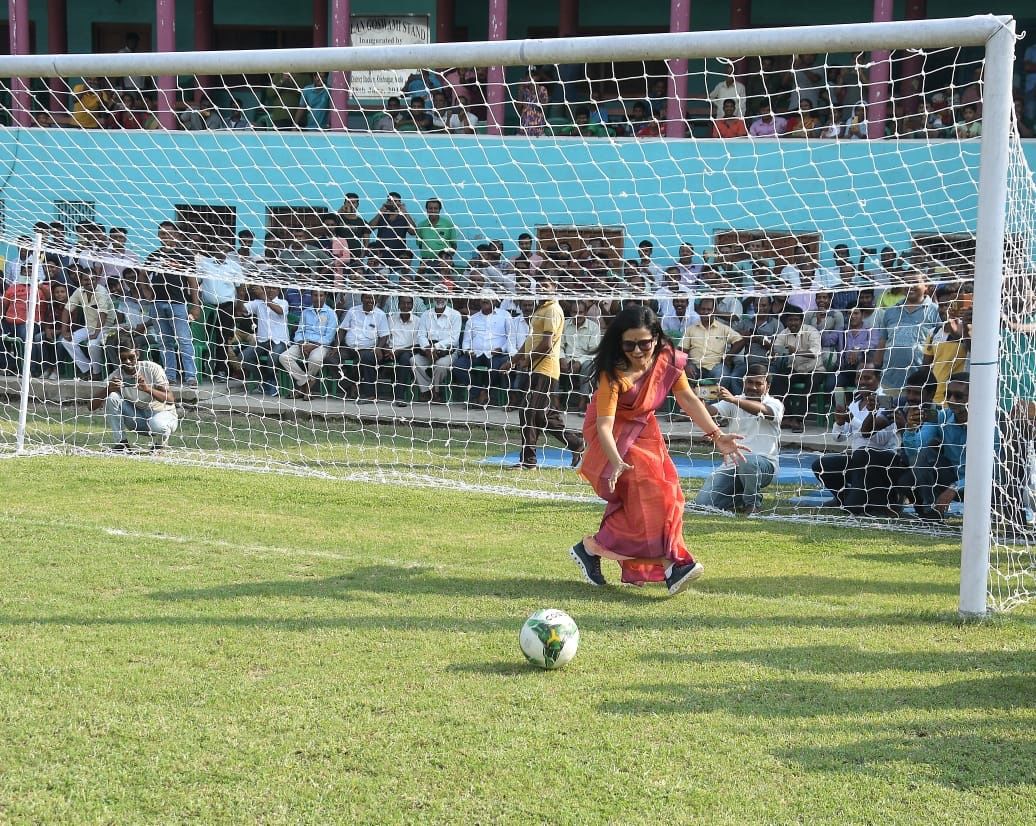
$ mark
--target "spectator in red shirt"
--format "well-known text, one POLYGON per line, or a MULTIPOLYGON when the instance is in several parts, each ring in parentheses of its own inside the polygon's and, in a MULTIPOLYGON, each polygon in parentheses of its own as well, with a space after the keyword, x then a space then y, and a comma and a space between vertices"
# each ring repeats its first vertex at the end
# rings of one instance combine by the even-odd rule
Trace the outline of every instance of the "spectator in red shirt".
MULTIPOLYGON (((13 336, 24 342, 26 335, 26 326, 28 321, 30 278, 22 274, 6 288, 0 300, 0 328, 5 336, 13 336)), ((34 329, 30 369, 33 376, 42 376, 42 326, 48 320, 44 317, 45 307, 50 306, 50 289, 46 283, 39 285, 37 299, 37 317, 34 329)), ((20 368, 13 357, 13 353, 4 348, 0 353, 0 367, 7 372, 17 372, 20 368)))
POLYGON ((746 137, 748 133, 744 120, 736 114, 734 99, 725 99, 723 103, 723 117, 713 122, 713 128, 712 137, 717 138, 731 138, 746 137))

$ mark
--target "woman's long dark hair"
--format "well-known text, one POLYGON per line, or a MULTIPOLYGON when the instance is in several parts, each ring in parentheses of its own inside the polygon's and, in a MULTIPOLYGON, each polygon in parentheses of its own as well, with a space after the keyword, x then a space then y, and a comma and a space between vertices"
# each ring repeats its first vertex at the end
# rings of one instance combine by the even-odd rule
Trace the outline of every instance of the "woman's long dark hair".
POLYGON ((649 306, 633 305, 623 308, 613 319, 602 336, 600 343, 594 352, 594 378, 595 384, 603 373, 612 378, 618 378, 618 369, 628 363, 622 347, 623 335, 627 330, 645 328, 651 332, 659 347, 672 349, 672 345, 666 337, 656 314, 649 306))

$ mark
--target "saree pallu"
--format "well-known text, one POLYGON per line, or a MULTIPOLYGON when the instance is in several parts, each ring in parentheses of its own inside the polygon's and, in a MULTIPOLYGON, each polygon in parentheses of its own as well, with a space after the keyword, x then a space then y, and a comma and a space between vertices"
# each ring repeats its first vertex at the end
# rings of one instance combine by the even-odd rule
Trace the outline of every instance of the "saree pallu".
POLYGON ((607 504, 600 528, 596 534, 583 540, 592 553, 619 561, 622 571, 622 582, 629 584, 664 581, 665 568, 672 563, 683 564, 694 562, 682 536, 684 505, 685 501, 676 469, 670 457, 654 413, 683 374, 686 356, 683 352, 662 349, 651 370, 630 386, 620 389, 613 431, 619 454, 633 468, 621 474, 613 493, 607 487, 612 468, 599 442, 596 427, 597 416, 596 393, 587 412, 583 431, 586 445, 580 473, 607 504))

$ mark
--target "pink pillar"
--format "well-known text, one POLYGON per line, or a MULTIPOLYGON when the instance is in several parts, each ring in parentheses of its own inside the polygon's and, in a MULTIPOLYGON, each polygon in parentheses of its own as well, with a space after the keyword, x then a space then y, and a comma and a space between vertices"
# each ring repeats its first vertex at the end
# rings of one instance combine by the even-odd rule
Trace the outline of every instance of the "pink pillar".
POLYGON ((328 46, 328 0, 313 0, 312 6, 313 10, 313 46, 319 48, 328 46))
POLYGON ((560 0, 558 35, 560 37, 572 37, 577 35, 579 24, 579 0, 560 0))
MULTIPOLYGON (((915 114, 921 107, 923 92, 923 80, 920 76, 924 65, 924 60, 921 55, 913 54, 901 62, 902 74, 899 96, 901 100, 901 108, 905 114, 915 114), (914 83, 917 79, 917 89, 915 93, 914 83)), ((927 0, 907 0, 905 14, 906 20, 923 20, 927 18, 927 0)))
MULTIPOLYGON (((68 52, 67 29, 67 0, 48 0, 48 54, 64 54, 68 52)), ((63 78, 50 78, 47 83, 51 91, 50 100, 50 111, 56 114, 64 112, 67 107, 65 96, 67 92, 67 85, 63 78)))
MULTIPOLYGON (((501 135, 505 119, 504 103, 506 87, 504 81, 504 66, 493 66, 488 68, 487 79, 487 94, 489 134, 501 135)), ((505 40, 507 35, 508 0, 489 0, 489 9, 488 32, 490 41, 505 40)))
MULTIPOLYGON (((330 90, 332 109, 330 115, 330 129, 343 130, 347 128, 348 112, 348 75, 340 71, 333 71, 330 76, 330 90)), ((351 12, 349 0, 332 0, 331 21, 331 46, 350 46, 351 36, 351 12)))
MULTIPOLYGON (((669 79, 667 115, 665 134, 670 138, 685 138, 686 129, 683 106, 687 96, 687 77, 688 61, 684 59, 669 59, 667 64, 670 75, 669 79)), ((691 14, 691 0, 670 0, 670 32, 690 32, 691 14)))
MULTIPOLYGON (((156 0, 156 43, 158 52, 176 52, 175 28, 176 0, 156 0)), ((157 117, 163 129, 172 130, 176 128, 175 106, 177 90, 177 77, 165 75, 157 78, 157 117)))
MULTIPOLYGON (((213 9, 213 0, 194 0, 194 51, 212 51, 214 22, 213 9)), ((196 77, 197 87, 194 94, 196 102, 200 103, 203 95, 212 85, 212 77, 206 75, 196 77)))
POLYGON ((436 42, 452 42, 454 38, 455 20, 455 0, 437 0, 436 9, 436 42))
MULTIPOLYGON (((869 72, 867 117, 868 137, 872 139, 883 138, 888 112, 890 69, 890 53, 886 50, 876 50, 871 53, 872 65, 869 72)), ((893 0, 874 0, 873 9, 873 22, 890 22, 893 18, 893 0)))
MULTIPOLYGON (((9 42, 11 55, 29 55, 29 21, 28 0, 8 0, 9 16, 9 42)), ((15 126, 28 126, 31 121, 31 105, 28 80, 24 78, 12 78, 12 119, 15 126)))

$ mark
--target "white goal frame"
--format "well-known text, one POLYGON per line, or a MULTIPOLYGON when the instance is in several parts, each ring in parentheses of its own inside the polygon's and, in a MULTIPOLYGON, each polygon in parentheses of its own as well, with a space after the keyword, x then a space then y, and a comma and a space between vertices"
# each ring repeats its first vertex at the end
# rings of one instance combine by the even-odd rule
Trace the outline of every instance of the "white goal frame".
POLYGON ((278 71, 301 72, 399 68, 450 65, 482 67, 801 53, 980 47, 985 49, 985 64, 976 239, 976 260, 967 463, 968 490, 964 503, 959 610, 961 616, 981 616, 987 612, 987 583, 990 563, 991 517, 1003 258, 1012 110, 1011 86, 1015 40, 1015 22, 1008 16, 985 15, 963 18, 791 28, 438 44, 412 46, 315 48, 255 51, 10 56, 0 57, 0 77, 156 76, 238 74, 278 71))

